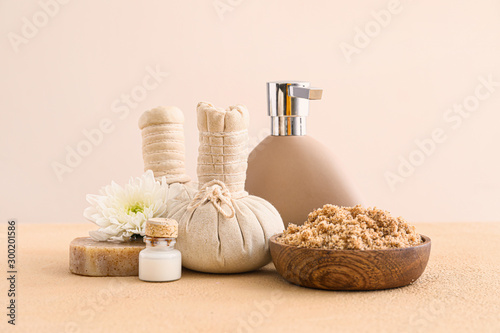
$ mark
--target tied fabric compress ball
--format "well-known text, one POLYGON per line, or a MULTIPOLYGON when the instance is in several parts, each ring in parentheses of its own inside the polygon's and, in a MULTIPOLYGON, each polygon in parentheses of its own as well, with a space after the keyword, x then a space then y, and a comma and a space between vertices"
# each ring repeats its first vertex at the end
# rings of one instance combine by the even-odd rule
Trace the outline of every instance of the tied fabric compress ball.
POLYGON ((232 106, 225 110, 203 102, 198 104, 197 111, 200 144, 197 170, 199 182, 199 190, 191 200, 173 200, 167 216, 179 221, 179 232, 177 247, 182 253, 184 267, 194 270, 213 273, 235 273, 256 270, 271 261, 268 242, 270 237, 284 230, 283 222, 277 210, 266 200, 248 194, 244 189, 246 175, 248 152, 247 148, 249 118, 247 108, 241 105, 232 106))

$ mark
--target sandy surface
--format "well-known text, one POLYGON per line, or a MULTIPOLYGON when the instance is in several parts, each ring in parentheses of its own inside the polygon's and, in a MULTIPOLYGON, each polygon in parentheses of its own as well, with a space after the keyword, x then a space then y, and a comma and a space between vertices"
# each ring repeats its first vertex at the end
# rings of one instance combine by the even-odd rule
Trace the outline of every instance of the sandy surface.
MULTIPOLYGON (((399 289, 371 292, 333 292, 308 289, 288 284, 276 272, 272 264, 254 273, 231 275, 211 275, 184 270, 182 280, 169 283, 145 283, 134 277, 114 278, 84 277, 71 274, 68 269, 68 245, 73 238, 86 235, 94 227, 90 224, 70 225, 19 225, 17 324, 14 331, 8 324, 6 315, 1 315, 0 331, 35 332, 122 332, 137 331, 162 332, 421 332, 500 332, 500 224, 462 224, 440 223, 436 224, 416 224, 420 233, 430 236, 433 242, 430 262, 421 278, 413 285, 399 289)), ((7 297, 6 279, 2 277, 2 308, 6 314, 7 297)), ((2 237, 2 257, 6 258, 6 229, 4 224, 0 233, 2 237)), ((5 258, 0 265, 5 275, 5 258)))

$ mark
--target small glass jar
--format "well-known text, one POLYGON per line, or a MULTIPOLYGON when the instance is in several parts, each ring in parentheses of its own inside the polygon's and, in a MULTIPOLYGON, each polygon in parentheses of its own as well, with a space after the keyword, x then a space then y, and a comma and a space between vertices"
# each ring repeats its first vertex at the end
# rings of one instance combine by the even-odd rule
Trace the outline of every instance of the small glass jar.
POLYGON ((146 225, 146 235, 143 240, 146 244, 146 248, 139 253, 139 279, 144 281, 155 282, 164 282, 177 280, 181 278, 182 266, 181 252, 173 247, 176 243, 177 229, 177 222, 172 220, 162 219, 153 219, 147 221, 150 225, 146 225), (158 228, 168 228, 173 229, 174 225, 172 221, 175 222, 175 232, 159 232, 158 228), (148 235, 148 230, 152 230, 151 224, 155 230, 148 235), (167 236, 167 235, 176 237, 153 237, 156 236, 167 236))

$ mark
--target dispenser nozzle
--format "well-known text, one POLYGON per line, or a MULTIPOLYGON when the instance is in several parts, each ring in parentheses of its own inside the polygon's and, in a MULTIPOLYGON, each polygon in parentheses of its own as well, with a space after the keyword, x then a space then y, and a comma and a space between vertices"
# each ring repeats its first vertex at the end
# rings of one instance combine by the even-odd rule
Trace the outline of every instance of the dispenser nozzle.
POLYGON ((306 99, 311 100, 319 100, 322 98, 322 94, 323 90, 320 88, 309 88, 294 86, 289 86, 289 96, 293 97, 306 99))
POLYGON ((309 82, 301 81, 276 81, 267 83, 268 103, 268 113, 271 117, 271 135, 278 136, 298 136, 306 134, 306 118, 309 113, 309 100, 318 100, 322 98, 322 89, 318 88, 311 88, 309 82))

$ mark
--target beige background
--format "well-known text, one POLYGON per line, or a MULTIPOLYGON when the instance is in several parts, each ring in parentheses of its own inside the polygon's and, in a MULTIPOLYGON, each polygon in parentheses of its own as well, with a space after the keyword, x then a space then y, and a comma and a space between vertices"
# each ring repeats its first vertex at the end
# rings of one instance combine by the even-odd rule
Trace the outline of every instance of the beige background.
POLYGON ((306 1, 222 0, 228 10, 219 17, 212 0, 194 1, 69 1, 52 8, 52 18, 43 13, 39 1, 0 1, 0 100, 1 114, 0 129, 1 219, 18 218, 19 222, 82 222, 86 193, 94 193, 112 180, 122 183, 142 172, 141 144, 137 121, 142 111, 158 105, 176 105, 185 110, 188 170, 194 177, 198 142, 194 111, 198 101, 205 100, 223 106, 238 103, 246 104, 251 112, 251 137, 254 145, 267 132, 265 81, 284 79, 307 80, 324 89, 324 100, 312 104, 308 131, 328 145, 356 182, 369 205, 376 205, 414 221, 500 221, 500 184, 498 143, 500 139, 500 86, 495 89, 456 129, 443 118, 448 109, 474 95, 479 75, 500 82, 500 3, 496 1, 401 1, 398 6, 386 1, 306 1), (407 177, 392 190, 384 176, 386 172, 397 172, 400 156, 408 157, 417 147, 414 141, 430 137, 435 128, 442 128, 447 138, 407 177), (65 162, 68 147, 74 149, 86 139, 82 131, 97 128, 104 118, 112 121, 112 128, 70 172, 57 177, 52 164, 65 162), (151 68, 170 73, 155 87, 142 96, 140 86, 151 68), (394 12, 385 27, 380 27, 371 14, 391 7, 394 12), (12 39, 21 40, 24 18, 41 26, 24 37, 23 43, 13 47, 12 39), (368 46, 354 42, 356 30, 373 28, 368 46), (143 99, 127 110, 119 98, 133 91, 143 99), (348 62, 341 49, 342 43, 361 46, 348 62))

